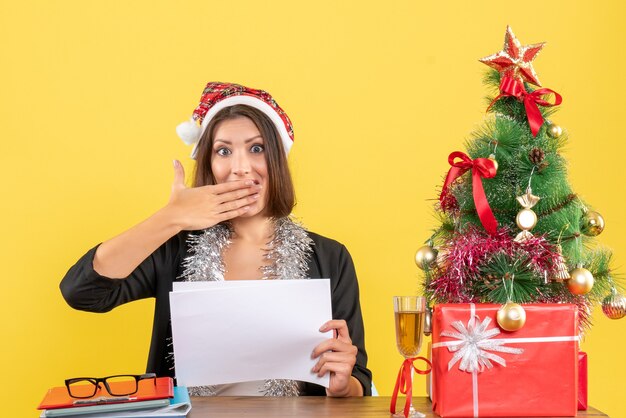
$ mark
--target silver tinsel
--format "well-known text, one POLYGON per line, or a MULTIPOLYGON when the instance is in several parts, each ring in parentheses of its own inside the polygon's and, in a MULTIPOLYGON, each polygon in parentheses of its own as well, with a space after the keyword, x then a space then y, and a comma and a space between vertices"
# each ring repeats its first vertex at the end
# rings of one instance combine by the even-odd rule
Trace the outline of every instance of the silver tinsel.
POLYGON ((267 379, 264 383, 262 390, 264 396, 299 396, 299 385, 297 381, 285 379, 267 379))
POLYGON ((187 239, 190 255, 184 259, 183 264, 184 271, 180 277, 185 281, 223 281, 225 270, 222 258, 223 251, 231 244, 230 239, 232 232, 229 226, 225 224, 219 224, 205 230, 199 234, 190 234, 187 239))
POLYGON ((216 394, 216 387, 212 385, 206 385, 202 386, 191 386, 187 388, 190 396, 215 396, 216 394))
POLYGON ((269 262, 269 264, 260 268, 263 274, 263 279, 277 279, 284 280, 303 279, 307 278, 308 265, 313 243, 302 226, 294 222, 289 218, 283 218, 274 221, 275 230, 273 238, 268 244, 268 249, 265 257, 269 262))
MULTIPOLYGON (((311 255, 313 243, 302 226, 289 218, 282 218, 273 221, 274 227, 274 234, 267 246, 265 257, 269 264, 260 268, 264 279, 275 279, 282 280, 307 278, 308 266, 308 261, 311 255)), ((232 229, 226 224, 219 224, 205 230, 199 234, 189 234, 188 241, 190 256, 186 257, 183 263, 184 270, 180 278, 185 281, 224 281, 225 269, 222 257, 223 251, 231 244, 232 229)), ((265 396, 299 396, 299 390, 298 381, 282 379, 270 379, 265 381, 262 391, 265 396)), ((188 388, 191 396, 214 396, 216 392, 216 386, 199 386, 188 388)))

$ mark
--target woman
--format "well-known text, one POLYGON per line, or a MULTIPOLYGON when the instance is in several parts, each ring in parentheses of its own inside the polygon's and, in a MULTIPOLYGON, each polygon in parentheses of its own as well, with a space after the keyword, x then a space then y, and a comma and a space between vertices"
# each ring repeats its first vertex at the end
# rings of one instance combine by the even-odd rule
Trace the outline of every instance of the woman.
MULTIPOLYGON (((70 306, 86 311, 105 312, 129 301, 150 297, 156 298, 152 339, 147 369, 161 376, 174 376, 174 360, 172 351, 169 297, 173 280, 237 280, 331 278, 333 319, 320 327, 321 332, 333 330, 336 338, 328 339, 314 348, 313 356, 319 359, 313 370, 321 376, 330 372, 330 385, 325 394, 336 397, 371 395, 371 373, 366 366, 367 360, 356 276, 351 258, 345 247, 337 242, 305 230, 289 218, 295 199, 286 157, 293 141, 293 131, 288 117, 267 92, 228 83, 208 83, 190 122, 180 125, 177 130, 184 142, 196 144, 192 155, 197 161, 193 187, 185 187, 183 166, 174 160, 174 181, 169 203, 143 222, 90 250, 70 269, 61 283, 61 292, 70 306)), ((193 394, 215 394, 324 395, 324 388, 310 383, 273 380, 198 388, 193 394)))

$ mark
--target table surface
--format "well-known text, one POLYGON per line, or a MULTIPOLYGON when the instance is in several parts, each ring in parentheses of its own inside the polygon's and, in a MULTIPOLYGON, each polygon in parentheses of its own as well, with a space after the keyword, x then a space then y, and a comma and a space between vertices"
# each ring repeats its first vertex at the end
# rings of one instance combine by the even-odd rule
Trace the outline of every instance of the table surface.
MULTIPOLYGON (((187 418, 250 417, 294 417, 303 418, 308 417, 357 418, 378 417, 389 418, 390 397, 362 397, 344 398, 310 397, 192 397, 192 409, 187 418)), ((414 408, 429 417, 438 417, 431 409, 431 402, 425 397, 414 397, 414 408)), ((578 417, 607 417, 607 415, 591 407, 586 411, 579 411, 578 417)), ((403 400, 398 400, 398 408, 403 407, 403 400)))

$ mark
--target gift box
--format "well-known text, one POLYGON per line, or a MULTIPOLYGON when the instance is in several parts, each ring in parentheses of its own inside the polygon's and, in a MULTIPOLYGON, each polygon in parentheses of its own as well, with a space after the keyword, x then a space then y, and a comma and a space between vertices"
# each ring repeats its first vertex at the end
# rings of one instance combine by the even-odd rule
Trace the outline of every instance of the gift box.
POLYGON ((587 410, 588 406, 587 377, 587 353, 583 352, 579 352, 578 357, 578 410, 587 410))
MULTIPOLYGON (((429 399, 432 403, 432 379, 433 373, 432 372, 427 375, 426 382, 426 393, 429 399)), ((432 342, 429 341, 427 345, 427 359, 432 362, 432 342)))
POLYGON ((433 322, 432 351, 433 376, 431 392, 434 412, 443 417, 516 416, 577 416, 578 378, 578 314, 576 305, 566 304, 523 304, 526 314, 526 323, 519 331, 509 332, 500 329, 496 321, 496 314, 501 305, 491 304, 441 304, 434 307, 433 322))

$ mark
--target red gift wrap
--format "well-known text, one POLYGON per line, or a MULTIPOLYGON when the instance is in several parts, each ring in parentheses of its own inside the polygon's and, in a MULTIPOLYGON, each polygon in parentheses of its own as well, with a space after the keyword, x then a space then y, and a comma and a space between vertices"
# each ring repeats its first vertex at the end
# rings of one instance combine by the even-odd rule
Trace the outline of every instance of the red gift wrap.
POLYGON ((579 375, 578 384, 578 410, 588 410, 588 399, 587 370, 588 366, 587 359, 587 353, 583 352, 579 352, 578 357, 578 377, 579 375))
POLYGON ((519 331, 509 332, 500 329, 496 321, 497 310, 503 305, 489 304, 443 304, 434 306, 432 342, 432 398, 433 410, 442 417, 526 416, 576 416, 578 401, 578 307, 570 304, 525 304, 526 323, 519 331))

